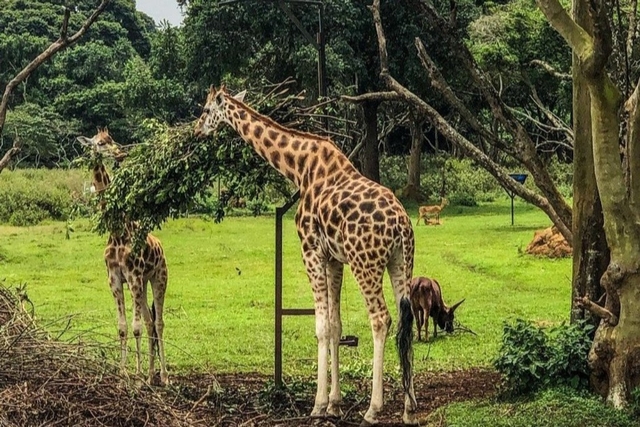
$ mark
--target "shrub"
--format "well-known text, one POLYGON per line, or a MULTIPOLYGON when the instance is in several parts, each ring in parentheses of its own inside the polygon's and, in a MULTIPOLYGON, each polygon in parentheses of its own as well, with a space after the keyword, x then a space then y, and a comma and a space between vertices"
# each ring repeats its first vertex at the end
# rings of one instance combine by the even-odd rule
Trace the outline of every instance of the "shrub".
POLYGON ((63 220, 67 219, 74 203, 72 194, 83 194, 83 181, 89 180, 86 174, 78 170, 46 170, 27 169, 13 171, 4 171, 0 176, 0 223, 8 223, 15 226, 25 226, 34 225, 46 219, 63 220))
POLYGON ((590 333, 594 327, 585 322, 559 326, 547 332, 543 329, 521 319, 517 319, 513 324, 505 323, 502 342, 498 357, 494 362, 494 367, 502 374, 504 391, 513 395, 525 394, 545 387, 560 386, 567 386, 577 389, 585 388, 588 384, 588 372, 587 359, 591 342, 590 333))

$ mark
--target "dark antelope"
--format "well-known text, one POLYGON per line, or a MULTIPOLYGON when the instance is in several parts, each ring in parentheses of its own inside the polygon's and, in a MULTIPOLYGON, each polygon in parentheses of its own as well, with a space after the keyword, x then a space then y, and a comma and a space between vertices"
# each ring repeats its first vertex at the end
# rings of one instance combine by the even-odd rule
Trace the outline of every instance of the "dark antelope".
POLYGON ((425 336, 425 342, 428 338, 428 320, 431 316, 434 320, 434 337, 437 337, 437 326, 449 333, 454 332, 454 312, 464 301, 464 299, 450 307, 444 303, 440 286, 436 280, 424 277, 417 277, 412 280, 411 287, 410 297, 418 331, 418 340, 421 340, 421 329, 424 324, 425 336))

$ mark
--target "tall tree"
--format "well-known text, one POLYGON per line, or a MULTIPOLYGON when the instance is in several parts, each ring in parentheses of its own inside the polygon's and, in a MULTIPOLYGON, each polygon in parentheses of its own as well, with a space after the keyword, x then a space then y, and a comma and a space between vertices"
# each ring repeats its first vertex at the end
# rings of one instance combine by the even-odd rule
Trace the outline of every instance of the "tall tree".
MULTIPOLYGON (((574 53, 572 70, 573 86, 573 121, 574 143, 573 162, 574 166, 573 187, 573 223, 572 228, 574 237, 573 252, 572 298, 571 322, 589 317, 591 313, 580 306, 579 297, 586 296, 592 300, 599 300, 604 291, 600 283, 600 279, 605 271, 609 262, 609 251, 605 237, 602 207, 598 191, 594 169, 591 114, 589 89, 584 78, 581 61, 574 53)), ((594 30, 586 2, 574 1, 572 10, 574 21, 590 33, 594 30)), ((600 319, 591 316, 591 320, 596 326, 600 319)))
MULTIPOLYGON (((102 0, 99 5, 82 24, 78 30, 69 36, 69 27, 72 9, 65 7, 64 9, 59 38, 52 43, 31 61, 6 84, 0 106, 0 136, 1 138, 5 124, 9 103, 13 90, 28 79, 36 69, 51 58, 60 51, 77 42, 87 31, 102 13, 111 0, 102 0)), ((20 150, 20 146, 14 142, 14 146, 8 150, 0 161, 0 172, 8 165, 11 160, 20 150)))
POLYGON ((640 201, 640 158, 638 151, 640 147, 640 79, 631 95, 626 101, 606 69, 614 48, 609 16, 611 4, 604 0, 576 0, 588 9, 591 22, 576 23, 557 0, 537 0, 538 5, 556 31, 564 38, 575 54, 590 95, 591 133, 595 179, 602 206, 606 238, 610 253, 610 261, 601 279, 606 295, 604 307, 595 303, 587 295, 580 298, 580 304, 602 319, 596 333, 589 357, 592 384, 614 407, 623 407, 627 404, 630 391, 640 384, 640 326, 640 201), (624 104, 624 113, 628 116, 626 142, 627 150, 628 177, 626 181, 620 154, 619 128, 621 123, 620 111, 624 104))

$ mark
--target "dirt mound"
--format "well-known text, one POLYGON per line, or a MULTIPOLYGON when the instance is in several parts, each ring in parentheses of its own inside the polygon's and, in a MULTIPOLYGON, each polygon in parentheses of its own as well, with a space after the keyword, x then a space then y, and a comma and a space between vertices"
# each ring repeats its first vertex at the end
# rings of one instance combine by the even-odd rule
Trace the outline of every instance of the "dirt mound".
POLYGON ((567 257, 572 255, 572 249, 564 237, 555 226, 536 231, 534 237, 525 250, 527 254, 549 257, 550 258, 558 258, 567 257))

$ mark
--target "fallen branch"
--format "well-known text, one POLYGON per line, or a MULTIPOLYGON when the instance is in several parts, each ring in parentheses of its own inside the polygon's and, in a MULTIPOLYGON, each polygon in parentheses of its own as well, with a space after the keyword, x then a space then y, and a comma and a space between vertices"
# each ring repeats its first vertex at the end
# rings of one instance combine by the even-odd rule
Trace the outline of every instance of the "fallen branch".
POLYGON ((591 301, 588 297, 584 296, 580 298, 576 298, 575 302, 577 307, 582 309, 586 309, 594 315, 599 317, 605 321, 609 325, 613 327, 617 325, 619 320, 617 316, 605 308, 591 301))
POLYGON ((403 99, 396 92, 392 91, 387 91, 383 92, 373 92, 355 96, 350 96, 344 95, 340 97, 341 100, 352 103, 361 103, 371 101, 400 101, 403 99))

